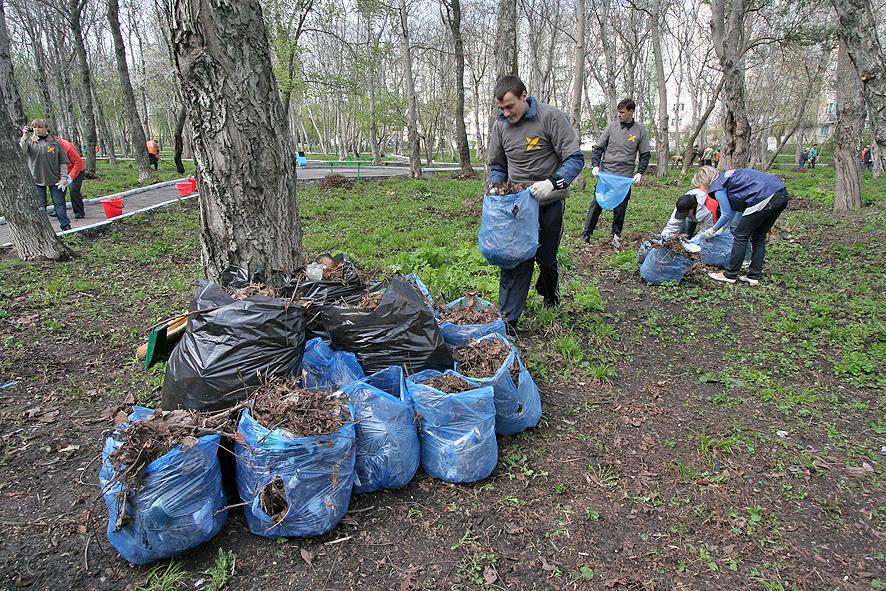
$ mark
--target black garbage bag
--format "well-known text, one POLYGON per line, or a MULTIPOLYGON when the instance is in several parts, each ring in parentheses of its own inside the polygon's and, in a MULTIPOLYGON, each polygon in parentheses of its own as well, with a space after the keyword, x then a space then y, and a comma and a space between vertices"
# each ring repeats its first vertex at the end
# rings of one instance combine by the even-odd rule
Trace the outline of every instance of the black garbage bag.
MULTIPOLYGON (((336 267, 341 265, 342 275, 340 280, 327 280, 313 281, 305 277, 297 284, 298 297, 312 302, 306 311, 307 325, 307 336, 308 340, 315 338, 329 339, 329 334, 322 321, 322 310, 329 305, 353 305, 359 302, 366 291, 366 287, 360 277, 354 264, 343 253, 333 257, 322 255, 316 259, 331 258, 336 267)), ((297 277, 305 274, 297 272, 297 277)))
POLYGON ((236 301, 217 283, 200 281, 190 308, 191 313, 186 331, 169 358, 162 390, 162 408, 169 410, 180 408, 196 410, 214 410, 226 408, 249 396, 258 385, 262 376, 296 374, 300 369, 305 343, 305 314, 302 308, 285 299, 256 295, 236 301))
POLYGON ((437 322, 421 295, 412 284, 399 277, 394 277, 387 283, 381 302, 375 310, 362 309, 353 307, 327 305, 322 311, 323 323, 328 330, 334 348, 354 353, 367 375, 391 366, 403 367, 407 375, 426 369, 444 370, 453 368, 453 359, 440 331, 437 322))

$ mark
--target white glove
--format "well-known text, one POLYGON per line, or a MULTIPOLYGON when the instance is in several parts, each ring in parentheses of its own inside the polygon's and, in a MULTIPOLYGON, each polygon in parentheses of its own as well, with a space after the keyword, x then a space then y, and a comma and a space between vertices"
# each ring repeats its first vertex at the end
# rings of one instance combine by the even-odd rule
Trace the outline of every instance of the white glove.
POLYGON ((537 200, 541 200, 547 197, 554 189, 554 185, 551 180, 546 180, 534 183, 529 189, 531 196, 537 200))
POLYGON ((70 175, 66 175, 60 179, 60 181, 56 184, 57 188, 63 191, 72 183, 72 179, 70 175))
POLYGON ((633 177, 633 183, 637 183, 641 181, 642 175, 639 173, 633 177))
POLYGON ((599 171, 600 171, 598 166, 594 166, 592 169, 592 175, 596 177, 597 176, 598 176, 599 171))

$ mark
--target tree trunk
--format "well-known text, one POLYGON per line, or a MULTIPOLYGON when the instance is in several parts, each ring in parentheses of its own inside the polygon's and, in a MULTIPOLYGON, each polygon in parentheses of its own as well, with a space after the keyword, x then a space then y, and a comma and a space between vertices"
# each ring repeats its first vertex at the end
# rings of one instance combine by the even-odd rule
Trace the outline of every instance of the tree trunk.
POLYGON ((862 84, 851 61, 845 44, 841 39, 838 46, 837 65, 837 78, 840 82, 836 89, 837 115, 834 132, 835 202, 835 211, 861 208, 861 188, 862 170, 859 156, 861 151, 862 140, 865 122, 865 114, 862 84))
POLYGON ((178 108, 176 119, 175 130, 173 135, 174 149, 174 162, 176 167, 176 171, 180 174, 186 173, 182 158, 184 146, 184 129, 187 112, 184 104, 178 108))
MULTIPOLYGON (((59 261, 68 259, 74 254, 55 234, 43 209, 38 206, 38 199, 34 190, 34 182, 23 158, 13 133, 0 133, 0 212, 5 216, 11 231, 12 241, 18 255, 22 260, 47 259, 59 261)), ((0 109, 0 129, 10 130, 13 126, 6 109, 0 109)))
POLYGON ((82 13, 86 5, 86 0, 68 0, 69 16, 69 23, 78 60, 80 79, 83 91, 83 115, 85 119, 86 141, 85 167, 88 173, 95 174, 96 168, 96 157, 95 148, 97 141, 97 136, 93 103, 92 98, 92 79, 87 58, 87 54, 82 31, 82 13))
POLYGON ((721 155, 721 164, 727 169, 745 167, 748 161, 750 137, 751 133, 747 111, 743 52, 744 40, 744 18, 747 11, 745 0, 732 0, 728 17, 726 13, 726 0, 713 0, 711 5, 712 19, 711 24, 713 44, 725 79, 724 92, 724 101, 726 108, 724 127, 724 145, 721 155))
POLYGON ((414 76, 412 66, 412 58, 409 34, 407 12, 405 0, 399 0, 399 11, 401 30, 401 45, 408 106, 408 116, 407 120, 408 136, 410 147, 410 166, 412 178, 422 178, 421 156, 418 129, 418 120, 414 76))
POLYGON ((381 160, 378 136, 376 86, 378 82, 376 78, 375 69, 375 62, 378 54, 375 40, 376 38, 373 32, 371 13, 367 12, 366 18, 367 30, 367 37, 369 41, 369 61, 368 65, 369 77, 367 81, 369 106, 369 136, 372 159, 374 163, 379 164, 381 160))
POLYGON ((495 42, 496 80, 508 75, 518 75, 517 55, 516 10, 516 0, 499 0, 495 42))
POLYGON ((850 59, 861 81, 864 99, 871 122, 873 137, 876 148, 873 153, 876 159, 874 166, 876 172, 883 170, 886 153, 886 60, 877 33, 877 22, 874 16, 871 0, 831 0, 838 14, 837 36, 839 40, 844 43, 850 59))
POLYGON ((109 164, 116 165, 116 157, 114 140, 107 123, 101 102, 94 88, 92 88, 92 94, 96 112, 99 135, 99 141, 103 151, 107 156, 109 164))
POLYGON ((245 0, 229 3, 210 3, 199 0, 163 0, 164 21, 173 26, 170 36, 175 64, 191 128, 194 154, 199 169, 202 259, 207 278, 217 281, 228 265, 239 265, 254 273, 260 271, 272 285, 280 285, 284 274, 303 265, 302 231, 296 200, 296 171, 288 128, 280 125, 285 119, 278 89, 272 70, 268 41, 260 5, 256 0, 245 0))
POLYGON ((657 163, 656 176, 661 177, 667 176, 669 163, 669 119, 667 99, 667 82, 665 77, 661 41, 660 25, 665 20, 660 0, 656 5, 656 10, 652 20, 651 32, 655 65, 656 79, 658 90, 658 115, 656 135, 656 145, 657 163))
POLYGON ((26 123, 22 103, 15 79, 11 57, 9 39, 4 6, 4 2, 0 1, 0 98, 3 102, 13 126, 20 130, 26 123))
POLYGON ((704 127, 717 102, 718 97, 725 83, 725 76, 721 78, 709 101, 708 106, 696 123, 694 128, 687 138, 683 156, 682 173, 687 174, 694 149, 694 143, 704 127))
POLYGON ((790 138, 794 135, 801 124, 804 118, 809 99, 820 80, 820 75, 823 71, 827 62, 823 57, 819 62, 815 73, 810 81, 810 86, 804 90, 799 108, 797 111, 797 115, 792 127, 785 136, 779 138, 774 154, 765 165, 764 170, 769 170, 773 165, 776 159, 790 138))
MULTIPOLYGON (((464 83, 465 65, 465 54, 461 26, 461 11, 460 0, 444 0, 444 6, 446 7, 448 22, 453 38, 456 62, 455 67, 456 96, 455 113, 455 133, 458 149, 458 155, 462 175, 475 176, 471 165, 470 152, 465 122, 465 87, 464 83)), ((440 94, 445 97, 445 92, 440 94)))
POLYGON ((573 127, 580 144, 582 136, 581 103, 584 84, 584 73, 586 54, 586 39, 585 30, 586 20, 584 0, 576 0, 576 8, 575 40, 572 87, 571 108, 570 112, 573 127))
POLYGON ((138 179, 140 183, 150 179, 152 175, 151 166, 146 147, 146 139, 131 83, 126 56, 126 50, 120 29, 118 0, 108 0, 107 19, 110 27, 115 49, 118 73, 122 90, 125 111, 129 120, 130 132, 129 137, 138 171, 138 179))
POLYGON ((614 44, 610 43, 608 30, 609 24, 610 5, 611 0, 603 0, 603 6, 602 13, 599 18, 600 30, 600 41, 603 48, 604 56, 604 93, 606 98, 607 108, 607 122, 611 123, 615 121, 617 117, 617 99, 615 83, 617 66, 616 61, 614 44))

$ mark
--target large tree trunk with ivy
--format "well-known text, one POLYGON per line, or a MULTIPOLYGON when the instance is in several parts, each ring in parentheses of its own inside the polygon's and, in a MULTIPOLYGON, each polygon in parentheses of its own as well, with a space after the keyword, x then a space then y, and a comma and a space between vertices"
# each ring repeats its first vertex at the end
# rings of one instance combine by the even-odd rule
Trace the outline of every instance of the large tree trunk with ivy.
POLYGON ((669 163, 669 120, 667 96, 667 81, 665 77, 661 39, 661 30, 664 26, 665 20, 664 10, 661 1, 656 1, 655 6, 655 12, 651 21, 652 25, 651 32, 657 85, 658 89, 658 111, 656 131, 656 147, 657 161, 656 176, 663 177, 667 175, 669 163))
POLYGON ((86 159, 85 166, 88 173, 95 174, 96 168, 96 157, 95 148, 97 141, 97 134, 92 96, 92 78, 88 62, 87 55, 82 29, 82 20, 83 12, 86 6, 87 0, 68 0, 68 19, 76 52, 82 92, 82 107, 86 137, 86 159))
POLYGON ((861 185, 862 171, 860 157, 863 133, 866 117, 862 92, 862 83, 850 59, 845 43, 840 39, 837 57, 837 78, 840 82, 836 89, 837 116, 834 131, 835 201, 835 210, 847 210, 861 207, 861 185))
POLYGON ((169 38, 190 126, 200 189, 201 240, 203 264, 208 279, 218 280, 226 266, 237 265, 262 274, 273 284, 280 284, 283 274, 303 265, 302 232, 296 200, 296 172, 290 136, 277 85, 272 73, 269 45, 260 5, 256 0, 243 0, 231 3, 210 3, 199 0, 163 0, 164 20, 170 24, 169 38))
POLYGON ((129 138, 138 171, 138 182, 143 182, 151 178, 152 174, 151 166, 146 146, 147 139, 142 125, 131 82, 126 56, 126 50, 120 29, 118 0, 108 0, 107 19, 110 27, 113 40, 117 64, 118 75, 120 80, 125 111, 129 122, 130 131, 129 138))
POLYGON ((886 157, 886 59, 877 32, 877 22, 874 16, 871 0, 831 0, 838 14, 837 36, 839 40, 844 43, 850 59, 861 81, 864 99, 871 122, 873 137, 876 148, 873 153, 877 159, 874 163, 875 175, 884 169, 883 157, 886 157))
MULTIPOLYGON (((14 247, 19 257, 24 260, 45 259, 60 261, 68 259, 74 254, 56 235, 51 226, 44 209, 38 206, 39 201, 34 189, 33 180, 22 156, 19 146, 12 133, 0 133, 0 215, 4 215, 10 229, 14 247)), ((0 129, 9 130, 14 126, 6 110, 0 108, 0 129)))
POLYGON ((712 19, 711 24, 713 43, 725 81, 723 93, 726 110, 724 125, 724 145, 721 155, 721 163, 726 169, 746 166, 748 161, 751 131, 747 113, 744 56, 744 21, 748 9, 745 4, 745 0, 733 0, 727 9, 726 0, 713 0, 711 6, 712 19))

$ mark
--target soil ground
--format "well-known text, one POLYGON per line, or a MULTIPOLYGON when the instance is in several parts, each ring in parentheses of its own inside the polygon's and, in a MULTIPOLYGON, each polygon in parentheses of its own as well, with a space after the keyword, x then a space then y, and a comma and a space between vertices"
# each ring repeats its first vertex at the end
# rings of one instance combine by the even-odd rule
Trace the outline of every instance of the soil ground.
MULTIPOLYGON (((241 510, 234 508, 217 538, 173 560, 185 571, 180 589, 206 588, 220 548, 236 554, 236 569, 224 589, 512 589, 875 589, 886 582, 886 502, 884 498, 884 341, 884 182, 866 186, 866 208, 835 217, 826 199, 830 180, 818 172, 798 185, 803 207, 788 210, 768 251, 764 284, 716 286, 700 275, 679 286, 651 287, 641 283, 633 257, 640 235, 663 225, 679 190, 667 185, 638 189, 627 217, 635 248, 616 252, 605 245, 607 216, 590 246, 577 241, 589 194, 570 198, 562 256, 564 300, 559 311, 544 309, 532 295, 519 345, 541 389, 545 415, 536 429, 499 440, 499 465, 488 480, 470 485, 451 485, 420 474, 404 489, 353 497, 349 513, 333 532, 320 538, 270 540, 249 534, 241 510)), ((0 387, 0 436, 0 523, 5 531, 0 553, 0 589, 132 589, 144 584, 152 566, 129 566, 103 537, 108 518, 97 487, 98 455, 117 408, 128 401, 156 405, 164 367, 144 371, 133 355, 151 323, 185 309, 200 269, 197 204, 185 203, 121 223, 103 234, 68 239, 81 256, 67 264, 21 263, 8 255, 0 260, 0 387)), ((299 194, 309 252, 346 251, 365 268, 419 271, 434 292, 456 297, 473 287, 492 300, 496 274, 474 256, 477 221, 461 205, 481 187, 477 181, 391 181, 350 191, 299 194), (416 228, 403 221, 429 219, 416 228)))

